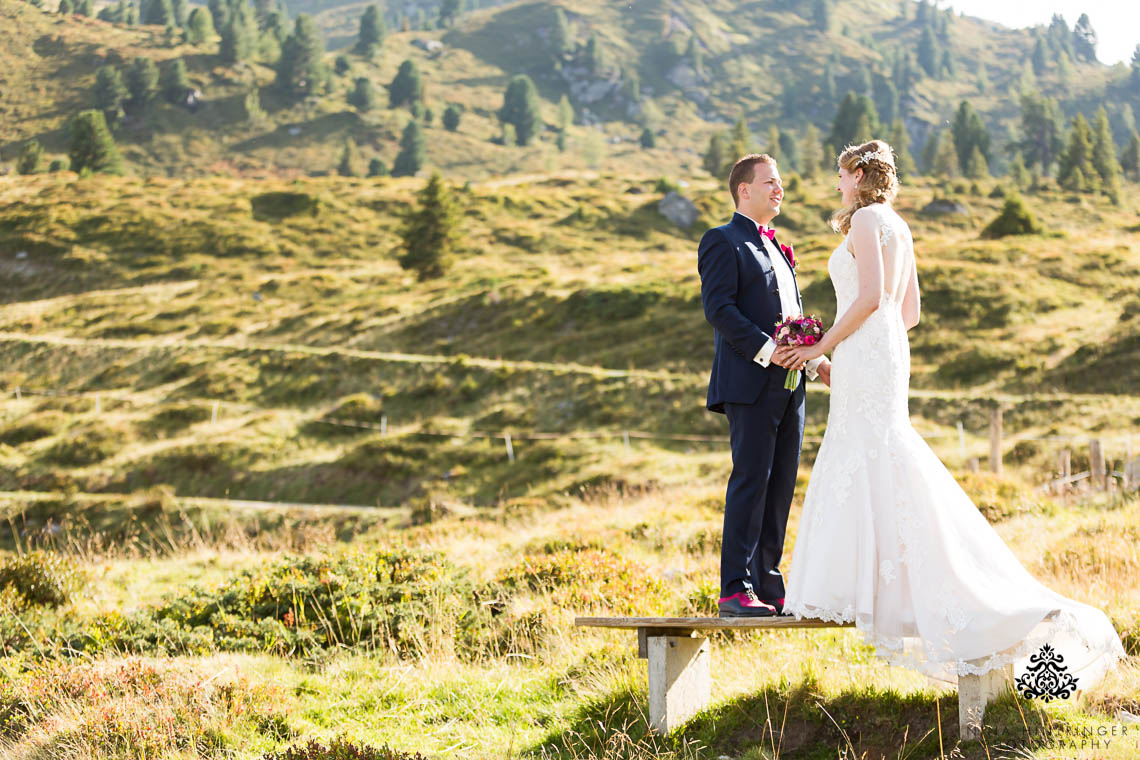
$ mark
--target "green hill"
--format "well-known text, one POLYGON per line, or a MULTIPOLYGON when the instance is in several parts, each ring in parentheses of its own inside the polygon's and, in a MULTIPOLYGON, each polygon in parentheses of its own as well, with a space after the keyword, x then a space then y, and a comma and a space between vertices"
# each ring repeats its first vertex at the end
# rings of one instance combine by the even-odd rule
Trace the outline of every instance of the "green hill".
MULTIPOLYGON (((685 232, 658 214, 655 184, 608 175, 586 178, 552 176, 458 187, 464 238, 456 266, 442 279, 419 283, 395 264, 396 232, 417 180, 308 179, 291 182, 218 179, 183 180, 47 176, 5 179, 0 189, 1 383, 25 395, 12 409, 1 489, 130 492, 165 484, 181 495, 396 506, 435 492, 485 507, 512 499, 551 499, 616 482, 622 488, 675 481, 701 462, 723 462, 714 438, 724 435, 723 419, 702 409, 712 341, 702 314, 693 252, 698 231, 728 215, 723 191, 710 182, 689 188, 704 218, 685 232), (300 215, 282 211, 281 192, 305 199, 300 215), (502 436, 512 433, 519 463, 508 463, 502 436), (338 427, 325 420, 363 423, 364 427, 338 427), (713 445, 684 439, 713 436, 713 445), (214 424, 215 401, 225 422, 214 424), (628 430, 638 445, 622 445, 628 430)), ((1049 229, 1040 235, 986 241, 980 230, 1001 209, 1001 198, 963 195, 970 213, 953 223, 919 214, 934 191, 920 185, 906 188, 899 207, 912 222, 921 262, 924 322, 912 333, 914 411, 945 454, 963 465, 954 426, 964 420, 974 456, 982 455, 992 399, 1005 399, 1012 458, 1034 476, 1053 465, 1056 450, 1101 428, 1119 458, 1125 429, 1137 419, 1138 308, 1133 286, 1140 269, 1130 212, 1108 204, 1043 191, 1028 202, 1049 229)), ((822 222, 831 202, 828 186, 801 184, 777 221, 798 250, 806 304, 830 322, 835 308, 825 262, 837 240, 822 222)), ((813 392, 809 436, 818 435, 826 416, 826 394, 813 392)))
POLYGON ((0 124, 0 158, 13 162, 27 140, 38 139, 51 155, 66 152, 64 125, 73 113, 90 106, 94 74, 99 65, 123 66, 137 54, 162 62, 181 56, 205 104, 195 111, 162 102, 129 114, 116 133, 130 171, 147 175, 318 174, 334 170, 345 138, 353 138, 367 158, 378 157, 391 167, 408 110, 387 108, 385 91, 402 60, 414 60, 423 72, 433 122, 427 126, 429 163, 462 178, 481 178, 508 173, 592 168, 633 174, 703 175, 700 158, 712 133, 743 116, 760 146, 771 149, 767 133, 774 126, 801 138, 809 122, 828 135, 841 97, 849 91, 868 91, 882 111, 903 114, 916 154, 934 130, 951 118, 960 100, 967 98, 983 116, 995 142, 991 162, 1000 170, 1008 159, 1005 143, 1020 138, 1018 92, 1027 86, 1059 99, 1065 113, 1092 112, 1107 104, 1118 142, 1127 142, 1131 108, 1140 108, 1140 93, 1130 88, 1128 70, 1094 63, 1047 60, 1039 76, 1028 63, 1035 40, 1029 30, 1011 30, 980 20, 931 11, 931 21, 918 21, 916 4, 886 4, 863 0, 836 5, 829 32, 820 32, 810 13, 795 4, 641 0, 627 4, 519 2, 468 11, 448 28, 393 32, 374 61, 365 61, 344 47, 354 40, 361 5, 313 8, 334 50, 326 58, 346 53, 349 70, 332 77, 329 92, 298 101, 276 91, 271 59, 223 65, 216 38, 198 46, 169 42, 158 27, 129 27, 77 16, 47 13, 19 0, 0 1, 0 64, 7 73, 3 98, 6 117, 0 124), (496 115, 509 77, 524 73, 536 80, 548 131, 526 148, 494 144, 501 131, 496 115), (381 96, 379 108, 360 114, 345 102, 356 78, 370 79, 381 96), (933 44, 948 54, 944 68, 931 77, 919 65, 925 29, 938 28, 933 44), (557 103, 566 94, 576 113, 566 152, 556 150, 557 103), (566 11, 572 52, 556 55, 550 43, 556 8, 566 11), (257 91, 267 117, 250 123, 241 104, 250 91, 257 91), (463 107, 462 123, 454 133, 441 127, 441 113, 449 103, 463 107), (637 140, 645 125, 657 133, 656 148, 642 149, 637 140), (587 56, 589 37, 596 37, 597 62, 587 56), (423 50, 432 39, 443 43, 439 51, 423 50))

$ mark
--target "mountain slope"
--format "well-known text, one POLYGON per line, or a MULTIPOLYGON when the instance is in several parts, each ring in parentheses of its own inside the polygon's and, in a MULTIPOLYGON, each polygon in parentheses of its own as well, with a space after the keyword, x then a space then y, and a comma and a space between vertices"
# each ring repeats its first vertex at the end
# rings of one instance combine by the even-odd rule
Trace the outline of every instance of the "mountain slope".
MULTIPOLYGON (((88 106, 95 68, 145 54, 159 61, 182 56, 207 105, 194 113, 166 104, 130 117, 116 134, 131 170, 147 174, 271 173, 322 173, 334 168, 345 137, 354 138, 366 155, 392 164, 408 112, 386 108, 384 89, 404 59, 415 60, 424 73, 433 123, 427 125, 429 164, 473 179, 515 171, 587 168, 688 175, 702 175, 699 158, 711 133, 743 115, 760 147, 772 125, 798 135, 811 122, 827 135, 838 102, 826 93, 825 69, 834 81, 835 99, 890 71, 898 54, 917 55, 924 25, 899 15, 899 6, 864 0, 841 4, 835 11, 834 32, 820 33, 809 18, 775 4, 645 0, 615 5, 594 0, 564 6, 551 0, 519 2, 467 12, 452 28, 394 33, 374 63, 349 55, 350 71, 334 78, 331 92, 300 104, 275 92, 270 62, 224 67, 216 56, 217 44, 165 46, 158 28, 125 28, 86 18, 47 14, 17 0, 0 0, 0 48, 5 74, 0 157, 11 162, 27 139, 37 138, 55 155, 65 151, 63 125, 74 112, 88 106), (558 120, 556 101, 568 94, 575 108, 578 125, 570 129, 570 150, 557 152, 551 130, 528 148, 506 147, 491 142, 501 132, 496 116, 508 78, 521 72, 534 77, 543 98, 543 116, 552 131, 558 120), (356 77, 369 77, 380 92, 381 107, 361 115, 346 104, 346 95, 356 77), (549 40, 557 8, 563 6, 577 50, 559 59, 551 53, 549 40), (269 117, 264 123, 246 124, 241 100, 255 88, 269 117), (456 133, 441 128, 439 116, 449 102, 466 110, 456 133), (593 73, 586 67, 586 42, 595 34, 602 59, 593 73), (657 148, 645 150, 635 143, 644 123, 658 132, 657 148), (685 53, 692 36, 704 62, 699 74, 685 53), (416 44, 433 38, 445 44, 442 52, 428 52, 416 44)), ((1017 133, 1018 105, 1014 94, 1024 82, 1032 35, 971 18, 953 17, 941 46, 952 51, 957 72, 942 79, 923 77, 901 96, 915 153, 933 129, 951 117, 959 99, 968 98, 983 115, 995 139, 995 163, 1005 162, 1004 143, 1017 133), (987 85, 978 82, 984 64, 987 85)), ((1122 71, 1097 64, 1075 63, 1065 75, 1054 66, 1033 83, 1060 100, 1068 111, 1091 111, 1106 101, 1119 130, 1124 121, 1123 103, 1140 104, 1121 89, 1122 71)), ((325 19, 331 46, 351 43, 357 21, 345 6, 335 6, 336 25, 325 19)))

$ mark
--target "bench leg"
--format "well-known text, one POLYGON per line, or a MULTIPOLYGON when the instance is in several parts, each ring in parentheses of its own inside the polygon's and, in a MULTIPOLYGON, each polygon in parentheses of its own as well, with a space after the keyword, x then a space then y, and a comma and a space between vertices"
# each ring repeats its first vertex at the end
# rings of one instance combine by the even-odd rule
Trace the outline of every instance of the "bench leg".
POLYGON ((646 636, 648 666, 649 722, 651 731, 662 735, 667 734, 708 705, 711 693, 710 662, 710 646, 706 637, 646 636))
POLYGON ((1013 673, 1012 664, 1005 667, 988 671, 982 675, 965 675, 958 678, 960 738, 964 741, 977 741, 981 735, 981 727, 987 705, 1005 691, 1013 681, 1013 673))

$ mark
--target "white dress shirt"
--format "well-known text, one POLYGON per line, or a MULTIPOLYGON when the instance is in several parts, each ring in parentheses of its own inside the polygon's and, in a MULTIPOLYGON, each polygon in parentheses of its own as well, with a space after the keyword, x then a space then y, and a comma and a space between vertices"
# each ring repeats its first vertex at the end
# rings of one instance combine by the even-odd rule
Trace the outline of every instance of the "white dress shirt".
MULTIPOLYGON (((802 311, 798 296, 798 291, 791 267, 784 255, 777 247, 774 241, 761 233, 760 238, 776 278, 781 305, 781 318, 785 319, 790 316, 801 315, 802 311)), ((753 359, 764 367, 768 367, 777 344, 770 338, 753 359)), ((806 363, 805 370, 809 379, 816 380, 818 367, 823 360, 822 355, 806 363)), ((759 230, 761 225, 746 215, 740 214, 754 223, 759 230)), ((753 251, 757 258, 764 254, 758 251, 753 251)))

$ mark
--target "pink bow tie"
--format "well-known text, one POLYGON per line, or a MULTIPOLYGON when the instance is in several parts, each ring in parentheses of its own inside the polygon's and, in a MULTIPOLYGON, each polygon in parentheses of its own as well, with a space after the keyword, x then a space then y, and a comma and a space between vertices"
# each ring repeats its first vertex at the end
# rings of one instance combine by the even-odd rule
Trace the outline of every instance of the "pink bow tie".
POLYGON ((758 225, 758 231, 760 235, 765 236, 771 241, 774 240, 775 232, 774 228, 763 226, 765 225, 758 225))

